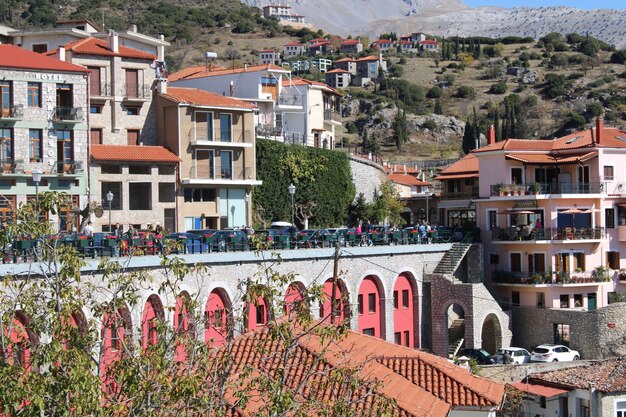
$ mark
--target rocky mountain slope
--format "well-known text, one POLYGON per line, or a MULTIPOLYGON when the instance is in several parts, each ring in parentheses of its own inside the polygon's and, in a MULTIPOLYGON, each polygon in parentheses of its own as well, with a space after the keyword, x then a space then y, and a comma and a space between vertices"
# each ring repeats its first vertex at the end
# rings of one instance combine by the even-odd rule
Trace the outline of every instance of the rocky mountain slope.
MULTIPOLYGON (((349 34, 363 34, 375 39, 380 33, 394 32, 403 34, 415 31, 421 31, 435 35, 451 36, 455 35, 468 36, 478 35, 495 37, 508 36, 531 36, 537 38, 551 32, 588 34, 615 45, 620 48, 626 47, 626 10, 582 10, 570 7, 515 8, 509 9, 489 7, 469 8, 460 0, 344 0, 340 2, 333 0, 285 0, 280 3, 291 4, 294 13, 304 14, 308 22, 331 33, 345 36, 349 34)), ((270 0, 241 0, 248 4, 259 7, 269 4, 270 0)))

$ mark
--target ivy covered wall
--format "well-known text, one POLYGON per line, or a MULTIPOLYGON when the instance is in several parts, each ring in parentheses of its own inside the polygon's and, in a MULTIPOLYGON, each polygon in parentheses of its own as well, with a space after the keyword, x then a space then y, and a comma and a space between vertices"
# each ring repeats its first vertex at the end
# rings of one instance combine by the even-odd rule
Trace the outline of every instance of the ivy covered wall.
MULTIPOLYGON (((253 208, 255 215, 255 222, 259 228, 260 218, 267 222, 291 220, 291 197, 287 189, 292 182, 296 187, 295 200, 296 205, 305 205, 315 203, 309 223, 309 228, 340 226, 347 220, 349 204, 353 201, 355 193, 349 161, 347 154, 339 151, 288 145, 270 140, 256 139, 257 157, 257 179, 262 180, 264 185, 256 187, 253 192, 253 208)), ((302 227, 302 222, 296 218, 296 224, 302 227)))

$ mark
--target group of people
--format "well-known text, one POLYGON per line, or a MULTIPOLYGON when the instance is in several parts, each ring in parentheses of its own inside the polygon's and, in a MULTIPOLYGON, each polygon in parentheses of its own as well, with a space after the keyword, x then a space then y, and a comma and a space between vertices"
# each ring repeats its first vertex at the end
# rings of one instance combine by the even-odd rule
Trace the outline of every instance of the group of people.
MULTIPOLYGON (((128 229, 125 233, 124 228, 120 223, 116 223, 111 232, 116 238, 120 239, 127 238, 131 238, 137 235, 137 231, 132 224, 128 224, 128 229)), ((83 230, 83 234, 90 238, 94 237, 94 230, 92 222, 89 220, 83 230)), ((153 231, 150 225, 148 231, 158 235, 163 235, 164 231, 163 227, 159 224, 157 224, 153 231)))

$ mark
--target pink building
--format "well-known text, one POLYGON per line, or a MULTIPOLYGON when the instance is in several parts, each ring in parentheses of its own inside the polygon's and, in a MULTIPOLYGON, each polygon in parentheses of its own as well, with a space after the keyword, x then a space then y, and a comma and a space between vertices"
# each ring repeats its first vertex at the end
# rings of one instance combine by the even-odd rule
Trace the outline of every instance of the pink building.
POLYGON ((598 119, 594 128, 551 140, 532 140, 510 139, 495 143, 495 131, 492 126, 488 134, 488 145, 472 152, 478 158, 479 174, 479 197, 475 199, 477 226, 481 229, 484 248, 485 270, 502 296, 513 305, 568 309, 593 310, 608 304, 608 292, 623 291, 621 261, 626 253, 626 171, 624 163, 626 152, 626 133, 613 128, 606 128, 602 119, 598 119))

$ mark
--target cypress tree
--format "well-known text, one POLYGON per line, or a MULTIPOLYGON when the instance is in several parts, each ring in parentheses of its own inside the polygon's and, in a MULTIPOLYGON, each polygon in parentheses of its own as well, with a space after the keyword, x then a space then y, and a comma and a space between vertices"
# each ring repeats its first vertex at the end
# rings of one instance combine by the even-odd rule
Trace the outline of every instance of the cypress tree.
POLYGON ((434 113, 438 115, 442 115, 443 113, 441 102, 438 98, 435 102, 434 111, 434 113))

